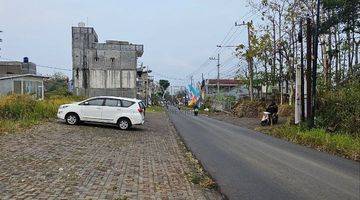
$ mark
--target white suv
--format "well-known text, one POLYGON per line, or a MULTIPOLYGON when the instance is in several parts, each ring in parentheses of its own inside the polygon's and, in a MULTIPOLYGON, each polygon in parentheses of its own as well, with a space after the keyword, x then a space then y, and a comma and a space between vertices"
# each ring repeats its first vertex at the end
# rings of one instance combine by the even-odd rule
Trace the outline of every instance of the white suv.
POLYGON ((57 117, 61 119, 66 121, 67 124, 73 125, 78 124, 80 121, 97 122, 115 124, 117 124, 120 129, 124 130, 128 129, 133 125, 139 125, 144 123, 145 109, 144 103, 140 100, 127 98, 107 96, 101 96, 97 97, 90 98, 81 102, 74 103, 70 104, 61 105, 58 110, 57 117))

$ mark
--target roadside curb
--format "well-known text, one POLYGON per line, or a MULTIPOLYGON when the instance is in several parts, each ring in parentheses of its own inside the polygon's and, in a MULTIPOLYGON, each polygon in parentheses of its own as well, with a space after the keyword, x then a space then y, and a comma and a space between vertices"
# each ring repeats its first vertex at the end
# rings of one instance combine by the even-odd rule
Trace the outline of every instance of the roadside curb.
MULTIPOLYGON (((210 174, 207 168, 201 160, 196 157, 196 156, 191 149, 186 143, 184 139, 176 128, 176 127, 172 121, 167 109, 165 109, 165 112, 168 119, 170 123, 170 126, 176 134, 184 146, 187 151, 191 153, 192 157, 194 157, 199 163, 199 164, 206 174, 207 175, 213 180, 215 184, 215 188, 213 190, 217 191, 219 193, 222 200, 229 200, 229 198, 223 193, 221 188, 218 184, 217 180, 210 174)), ((210 189, 205 189, 204 187, 204 190, 212 190, 210 189)))

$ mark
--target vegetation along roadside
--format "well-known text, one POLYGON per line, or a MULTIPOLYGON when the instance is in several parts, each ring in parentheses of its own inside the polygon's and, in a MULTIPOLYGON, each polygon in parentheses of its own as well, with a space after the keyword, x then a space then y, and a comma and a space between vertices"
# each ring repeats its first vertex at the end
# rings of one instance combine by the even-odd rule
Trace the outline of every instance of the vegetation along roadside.
POLYGON ((81 97, 69 95, 67 96, 58 96, 56 95, 48 97, 44 100, 35 100, 29 95, 22 95, 14 94, 8 96, 0 97, 0 134, 14 132, 31 126, 37 124, 42 120, 47 120, 55 118, 57 113, 58 107, 63 104, 79 101, 83 98, 81 97))

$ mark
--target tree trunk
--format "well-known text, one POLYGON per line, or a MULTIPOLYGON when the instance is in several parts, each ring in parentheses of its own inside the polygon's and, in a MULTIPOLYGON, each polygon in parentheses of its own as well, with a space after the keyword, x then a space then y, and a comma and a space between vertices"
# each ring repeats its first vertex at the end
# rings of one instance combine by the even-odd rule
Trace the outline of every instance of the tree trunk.
POLYGON ((340 60, 339 49, 338 38, 339 34, 338 31, 338 27, 336 24, 335 29, 334 39, 335 45, 335 85, 338 85, 339 81, 339 66, 340 60))
POLYGON ((348 52, 347 54, 348 60, 348 77, 351 77, 353 74, 353 72, 351 58, 351 43, 350 32, 348 29, 346 33, 347 40, 348 50, 347 48, 348 52))
POLYGON ((330 32, 328 38, 328 49, 327 49, 329 57, 328 64, 329 74, 328 79, 331 87, 332 83, 332 72, 333 74, 332 67, 333 54, 332 41, 332 34, 331 30, 333 29, 330 29, 330 32))
POLYGON ((273 19, 272 23, 273 21, 273 57, 272 64, 271 75, 271 79, 272 87, 276 86, 275 85, 276 69, 276 54, 277 50, 275 49, 277 49, 276 44, 276 31, 275 22, 273 19))
POLYGON ((329 82, 328 78, 329 76, 329 62, 327 48, 325 35, 324 37, 323 35, 320 39, 321 50, 323 59, 323 77, 325 86, 328 86, 329 82))
POLYGON ((268 66, 267 68, 268 56, 266 52, 265 53, 265 63, 264 67, 265 71, 265 102, 267 101, 268 93, 268 87, 269 83, 268 76, 268 66))
MULTIPOLYGON (((279 83, 280 99, 280 103, 282 106, 283 102, 283 67, 282 50, 281 45, 279 45, 279 65, 280 63, 279 70, 279 83)), ((281 12, 279 12, 279 24, 278 28, 279 34, 279 41, 281 44, 282 40, 281 29, 282 17, 281 12)))
POLYGON ((358 66, 359 64, 359 46, 360 42, 355 42, 355 64, 357 67, 358 68, 360 67, 358 66))
POLYGON ((311 99, 312 93, 312 77, 311 79, 312 71, 312 26, 311 20, 309 17, 307 20, 307 35, 306 33, 307 48, 306 61, 307 59, 306 78, 306 117, 308 120, 312 113, 312 97, 311 99))

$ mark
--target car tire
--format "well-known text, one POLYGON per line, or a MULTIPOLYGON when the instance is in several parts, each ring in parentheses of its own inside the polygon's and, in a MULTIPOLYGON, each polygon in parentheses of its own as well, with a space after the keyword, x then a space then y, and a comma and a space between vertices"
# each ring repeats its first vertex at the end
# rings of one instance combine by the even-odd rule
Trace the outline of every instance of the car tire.
POLYGON ((129 119, 125 118, 122 118, 118 120, 118 127, 122 130, 127 130, 131 128, 131 123, 129 119))
POLYGON ((76 125, 78 124, 80 120, 77 114, 73 113, 70 113, 66 115, 65 120, 68 125, 76 125))

